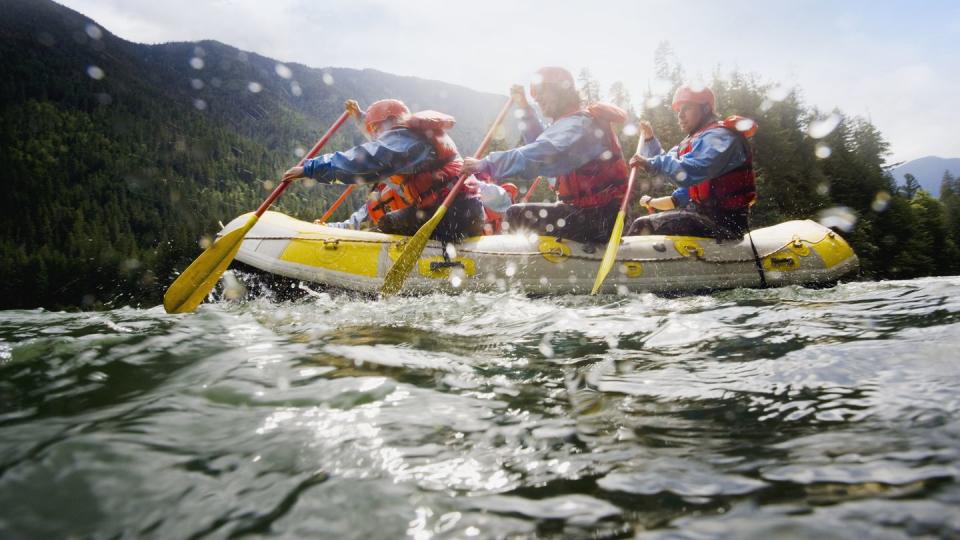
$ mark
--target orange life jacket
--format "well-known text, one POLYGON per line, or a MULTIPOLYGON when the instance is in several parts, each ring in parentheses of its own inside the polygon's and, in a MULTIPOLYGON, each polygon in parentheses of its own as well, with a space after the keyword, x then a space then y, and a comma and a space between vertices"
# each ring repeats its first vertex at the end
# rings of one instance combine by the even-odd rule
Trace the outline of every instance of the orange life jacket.
POLYGON ((710 122, 695 133, 689 135, 679 144, 678 157, 681 157, 691 151, 695 140, 708 130, 719 127, 729 130, 743 139, 747 155, 744 164, 715 178, 709 179, 690 187, 688 191, 692 201, 699 207, 711 210, 729 211, 747 209, 756 201, 756 184, 752 161, 752 153, 746 139, 754 134, 757 127, 754 121, 738 116, 730 116, 721 121, 710 122))
POLYGON ((458 178, 463 161, 454 142, 445 131, 455 126, 455 119, 451 116, 435 111, 428 110, 415 113, 398 126, 409 129, 426 137, 435 150, 436 157, 423 164, 420 171, 412 174, 398 175, 391 177, 391 181, 401 186, 406 200, 420 208, 436 206, 448 193, 454 181, 458 178))
POLYGON ((580 207, 593 207, 604 206, 614 201, 621 201, 625 193, 628 171, 619 141, 612 127, 611 123, 622 123, 627 117, 626 112, 612 104, 596 103, 572 114, 588 116, 601 126, 606 142, 607 152, 569 173, 557 177, 556 189, 559 199, 563 202, 580 207))
POLYGON ((410 205, 409 201, 405 199, 401 188, 395 189, 391 186, 381 182, 376 187, 370 194, 367 203, 367 214, 373 223, 377 224, 382 216, 390 212, 404 208, 410 205))

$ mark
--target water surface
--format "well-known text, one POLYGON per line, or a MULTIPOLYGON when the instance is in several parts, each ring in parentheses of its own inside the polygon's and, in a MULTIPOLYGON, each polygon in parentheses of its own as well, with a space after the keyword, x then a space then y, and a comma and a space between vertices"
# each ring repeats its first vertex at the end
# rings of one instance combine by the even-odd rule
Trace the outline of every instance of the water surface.
POLYGON ((960 277, 897 282, 843 284, 831 289, 740 290, 678 299, 653 296, 529 298, 510 293, 371 300, 323 293, 295 302, 215 303, 189 315, 166 316, 161 308, 94 312, 0 311, 0 538, 485 538, 508 537, 633 538, 849 538, 960 537, 960 363, 960 277))

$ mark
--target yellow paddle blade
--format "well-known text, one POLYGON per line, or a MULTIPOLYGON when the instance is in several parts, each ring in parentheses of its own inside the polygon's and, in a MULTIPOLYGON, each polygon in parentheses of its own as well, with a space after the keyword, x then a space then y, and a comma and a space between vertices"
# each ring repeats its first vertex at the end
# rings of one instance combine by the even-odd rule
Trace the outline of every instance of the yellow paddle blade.
POLYGON ((600 288, 604 280, 612 268, 614 264, 619 248, 625 221, 625 213, 622 209, 618 214, 615 224, 594 284, 591 294, 596 295, 600 288))
POLYGON ((221 237, 204 251, 170 286, 164 296, 164 307, 167 313, 186 313, 194 311, 209 293, 235 257, 245 236, 258 220, 260 216, 253 215, 243 226, 221 237))
POLYGON ((423 251, 430 237, 444 216, 447 210, 446 206, 441 205, 431 219, 422 226, 417 232, 406 244, 400 255, 386 275, 381 291, 382 295, 390 295, 398 293, 402 288, 406 277, 413 268, 423 251))

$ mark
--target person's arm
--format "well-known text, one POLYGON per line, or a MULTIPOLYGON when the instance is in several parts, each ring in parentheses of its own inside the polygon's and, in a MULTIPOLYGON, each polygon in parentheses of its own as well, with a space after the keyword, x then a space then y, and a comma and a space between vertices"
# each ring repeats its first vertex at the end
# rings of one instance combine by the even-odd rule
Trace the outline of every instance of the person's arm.
POLYGON ((708 131, 694 141, 691 151, 679 158, 674 151, 657 156, 649 160, 650 172, 668 177, 679 187, 689 187, 718 176, 743 165, 747 159, 747 150, 742 138, 722 128, 716 128, 708 131))
POLYGON ((412 135, 408 130, 391 130, 376 140, 368 142, 345 151, 328 154, 306 161, 303 166, 303 174, 322 182, 328 182, 338 179, 346 183, 357 183, 361 181, 372 181, 404 170, 429 158, 433 150, 427 141, 412 135))
POLYGON ((572 171, 598 157, 605 151, 604 138, 594 136, 595 126, 590 118, 578 115, 562 119, 543 132, 534 142, 511 150, 500 152, 492 152, 478 163, 478 170, 498 179, 511 177, 532 178, 539 176, 555 177, 572 171))
POLYGON ((639 155, 644 158, 648 159, 659 155, 663 153, 663 150, 660 141, 655 137, 649 139, 645 139, 644 143, 640 150, 639 155))
POLYGON ((520 132, 523 138, 524 144, 532 143, 543 131, 543 123, 536 111, 530 104, 526 97, 526 93, 523 85, 513 85, 510 91, 512 100, 517 107, 520 132))

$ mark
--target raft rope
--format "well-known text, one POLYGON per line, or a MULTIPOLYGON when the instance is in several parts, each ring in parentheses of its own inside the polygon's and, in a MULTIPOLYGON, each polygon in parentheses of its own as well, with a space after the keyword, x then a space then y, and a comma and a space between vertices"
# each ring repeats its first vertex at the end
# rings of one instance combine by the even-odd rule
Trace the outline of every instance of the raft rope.
MULTIPOLYGON (((395 240, 373 240, 338 238, 313 238, 282 236, 247 236, 244 240, 277 240, 332 243, 381 244, 379 245, 397 243, 395 240)), ((464 248, 457 248, 458 253, 469 254, 507 256, 532 256, 543 255, 543 251, 514 251, 506 252, 464 248)), ((617 259, 617 261, 626 262, 651 263, 687 260, 687 256, 617 259)), ((702 259, 704 263, 717 264, 738 264, 752 260, 756 262, 760 259, 754 246, 755 257, 747 259, 712 260, 702 259)), ((572 254, 564 256, 564 259, 596 262, 598 258, 572 254)), ((766 288, 766 282, 761 272, 761 285, 766 288)), ((445 251, 444 247, 433 247, 439 251, 445 251)))
POLYGON ((747 218, 748 238, 749 236, 750 243, 754 257, 760 280, 760 288, 765 290, 768 286, 766 280, 765 274, 760 257, 752 237, 752 231, 750 228, 749 212, 748 210, 747 218))

